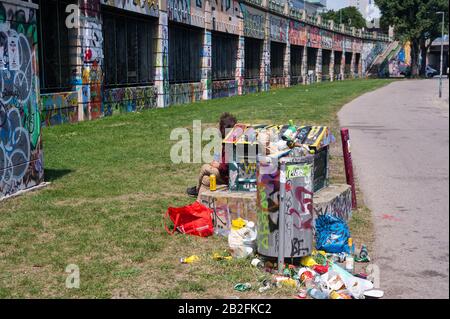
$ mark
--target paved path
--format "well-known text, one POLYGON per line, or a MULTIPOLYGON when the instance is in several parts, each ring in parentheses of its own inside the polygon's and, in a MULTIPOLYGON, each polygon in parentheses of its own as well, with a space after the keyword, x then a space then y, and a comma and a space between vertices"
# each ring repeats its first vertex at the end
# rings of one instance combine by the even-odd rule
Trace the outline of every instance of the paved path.
POLYGON ((350 128, 351 147, 354 166, 364 195, 366 205, 372 210, 376 233, 375 250, 372 254, 374 261, 380 268, 380 282, 386 298, 449 298, 449 134, 448 79, 444 83, 444 97, 442 101, 436 97, 438 90, 438 80, 432 79, 398 81, 376 91, 363 95, 345 106, 338 114, 341 126, 350 128))

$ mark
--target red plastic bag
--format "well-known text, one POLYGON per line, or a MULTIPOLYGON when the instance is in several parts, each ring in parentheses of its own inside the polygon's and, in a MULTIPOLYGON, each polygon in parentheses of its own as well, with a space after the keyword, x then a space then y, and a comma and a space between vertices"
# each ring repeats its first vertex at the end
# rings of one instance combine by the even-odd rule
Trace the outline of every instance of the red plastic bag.
POLYGON ((212 210, 196 201, 195 203, 187 206, 175 208, 169 207, 164 219, 164 225, 167 232, 171 235, 177 230, 181 233, 188 234, 196 236, 205 237, 212 235, 214 230, 212 218, 212 210), (169 230, 166 224, 167 215, 175 225, 172 231, 169 230))

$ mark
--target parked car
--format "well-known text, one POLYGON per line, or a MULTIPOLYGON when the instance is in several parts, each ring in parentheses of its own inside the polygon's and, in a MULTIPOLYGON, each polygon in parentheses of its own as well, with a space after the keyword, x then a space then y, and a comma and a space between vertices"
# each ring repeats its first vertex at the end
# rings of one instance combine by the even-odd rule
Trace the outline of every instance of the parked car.
POLYGON ((435 76, 440 74, 439 73, 436 69, 433 68, 429 65, 426 66, 425 74, 427 78, 430 78, 435 76))

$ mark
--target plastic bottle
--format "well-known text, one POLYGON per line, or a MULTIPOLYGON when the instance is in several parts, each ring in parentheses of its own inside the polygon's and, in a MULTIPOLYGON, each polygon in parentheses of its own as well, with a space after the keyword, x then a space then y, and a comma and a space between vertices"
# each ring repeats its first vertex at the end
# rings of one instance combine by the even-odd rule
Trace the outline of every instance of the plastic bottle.
POLYGON ((354 258, 353 254, 354 250, 352 238, 348 238, 349 253, 345 260, 345 268, 348 272, 353 273, 354 269, 354 258))
POLYGON ((264 264, 260 259, 256 258, 255 258, 251 261, 251 265, 256 267, 260 269, 263 269, 264 268, 264 264))
POLYGON ((308 289, 308 295, 313 298, 316 299, 329 299, 329 298, 328 294, 320 290, 315 288, 310 288, 312 289, 308 289))
POLYGON ((364 245, 362 245, 359 256, 360 259, 363 259, 368 257, 368 251, 366 246, 364 245))
POLYGON ((297 132, 297 129, 292 120, 289 121, 289 125, 288 127, 281 138, 285 141, 293 141, 297 132))
POLYGON ((190 264, 198 261, 201 259, 196 255, 192 255, 192 256, 185 258, 181 258, 180 261, 181 263, 186 264, 190 264))

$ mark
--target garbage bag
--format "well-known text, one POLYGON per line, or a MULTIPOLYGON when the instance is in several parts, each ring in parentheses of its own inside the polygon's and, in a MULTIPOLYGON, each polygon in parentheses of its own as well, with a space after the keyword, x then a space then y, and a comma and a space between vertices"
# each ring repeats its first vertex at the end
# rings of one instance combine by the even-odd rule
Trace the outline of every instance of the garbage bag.
POLYGON ((192 204, 187 206, 175 208, 169 207, 164 219, 164 227, 169 234, 173 234, 176 230, 182 233, 196 236, 205 237, 213 235, 214 229, 211 214, 212 216, 212 210, 196 201, 192 204), (175 226, 171 232, 165 223, 168 216, 175 226))
POLYGON ((340 253, 344 252, 349 253, 348 241, 350 234, 348 227, 345 221, 335 216, 325 214, 318 216, 315 223, 316 233, 316 247, 318 250, 322 250, 329 253, 340 253))

